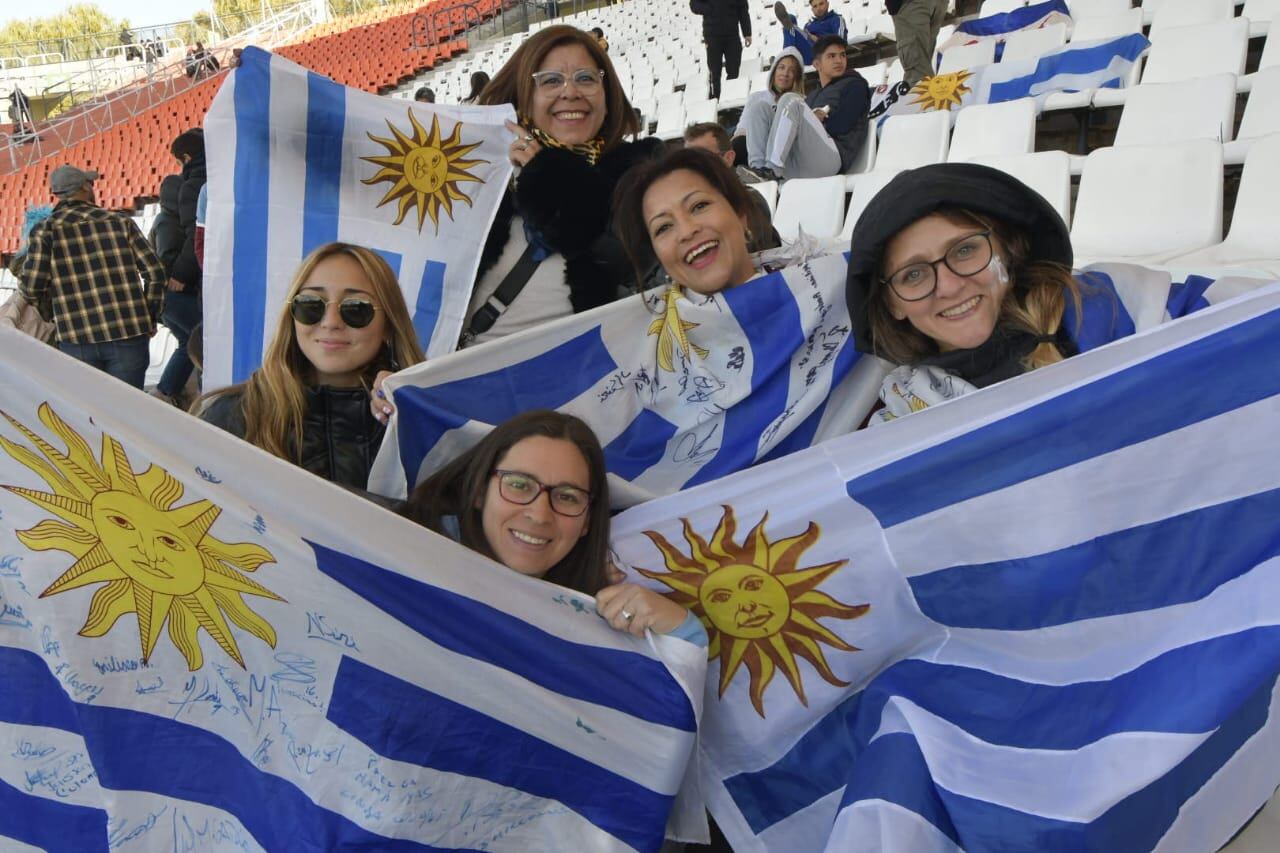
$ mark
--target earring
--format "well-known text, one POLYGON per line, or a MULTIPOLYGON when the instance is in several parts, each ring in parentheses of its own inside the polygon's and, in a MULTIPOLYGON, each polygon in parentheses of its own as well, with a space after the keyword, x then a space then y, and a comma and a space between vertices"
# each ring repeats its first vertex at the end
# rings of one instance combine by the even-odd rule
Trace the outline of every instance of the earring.
POLYGON ((748 245, 754 242, 754 236, 750 228, 748 226, 744 231, 745 239, 748 245))

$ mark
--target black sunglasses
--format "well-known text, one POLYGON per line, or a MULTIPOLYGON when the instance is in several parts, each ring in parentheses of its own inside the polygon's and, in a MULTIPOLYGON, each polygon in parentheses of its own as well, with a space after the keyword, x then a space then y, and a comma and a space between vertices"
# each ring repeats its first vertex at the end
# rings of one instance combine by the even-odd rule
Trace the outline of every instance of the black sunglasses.
MULTIPOLYGON (((292 319, 303 325, 310 326, 319 323, 323 318, 330 301, 313 294, 297 294, 289 302, 292 319)), ((339 304, 339 314, 344 324, 355 329, 364 328, 372 322, 379 308, 367 299, 355 297, 346 297, 339 304)))

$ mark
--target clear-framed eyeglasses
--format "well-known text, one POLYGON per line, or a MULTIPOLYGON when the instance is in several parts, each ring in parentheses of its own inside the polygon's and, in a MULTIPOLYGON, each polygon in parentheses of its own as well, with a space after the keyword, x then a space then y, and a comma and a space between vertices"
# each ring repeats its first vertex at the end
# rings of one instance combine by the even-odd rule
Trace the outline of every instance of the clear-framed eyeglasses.
POLYGON ((602 85, 604 77, 604 71, 583 68, 573 72, 568 75, 560 71, 548 70, 536 72, 531 75, 534 81, 536 91, 541 94, 558 95, 567 85, 571 81, 579 92, 586 94, 592 94, 598 91, 602 85))
POLYGON ((520 505, 532 504, 543 492, 548 492, 550 507, 555 513, 568 517, 580 517, 588 508, 592 499, 589 491, 570 485, 545 485, 531 475, 518 471, 495 469, 493 475, 498 477, 500 496, 509 502, 520 505))
POLYGON ((937 285, 937 265, 944 264, 954 274, 961 277, 970 277, 986 269, 992 261, 993 251, 990 239, 990 231, 983 231, 964 237, 949 247, 943 256, 933 261, 913 263, 902 268, 883 279, 881 283, 888 284, 899 299, 910 302, 926 299, 935 292, 937 285))

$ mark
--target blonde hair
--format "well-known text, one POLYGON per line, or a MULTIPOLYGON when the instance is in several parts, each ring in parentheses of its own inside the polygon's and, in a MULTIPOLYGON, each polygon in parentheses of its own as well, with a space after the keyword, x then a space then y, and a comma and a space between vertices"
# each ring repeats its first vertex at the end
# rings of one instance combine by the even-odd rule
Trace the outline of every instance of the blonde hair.
POLYGON ((240 405, 246 428, 244 440, 278 457, 299 465, 306 408, 305 390, 312 367, 298 344, 295 327, 288 304, 323 260, 343 254, 358 263, 370 285, 375 304, 385 313, 389 343, 363 371, 362 379, 367 387, 379 370, 397 369, 419 363, 425 359, 395 274, 384 259, 369 248, 334 241, 319 247, 305 258, 294 275, 272 339, 259 366, 246 381, 203 395, 191 408, 198 412, 211 400, 224 395, 241 394, 240 405))
POLYGON ((803 64, 793 56, 789 54, 779 58, 770 70, 768 80, 768 89, 778 98, 790 91, 803 97, 805 93, 805 85, 803 64), (775 89, 775 80, 776 72, 781 63, 787 60, 791 60, 795 63, 796 69, 791 86, 786 92, 775 89))
MULTIPOLYGON (((1082 291, 1070 269, 1057 263, 1029 259, 1029 242, 1021 232, 1011 230, 1002 222, 963 209, 937 210, 938 215, 955 224, 980 226, 989 230, 993 239, 993 256, 1001 254, 1009 271, 1010 283, 1002 302, 997 327, 1027 332, 1044 339, 1056 336, 1062 325, 1068 297, 1072 302, 1077 318, 1082 314, 1082 291)), ((874 353, 896 364, 914 364, 940 351, 936 342, 918 330, 907 319, 897 320, 889 309, 890 290, 888 285, 881 283, 877 297, 868 304, 868 317, 874 353)), ((1054 342, 1043 341, 1021 361, 1027 370, 1032 370, 1063 360, 1065 356, 1054 342)))

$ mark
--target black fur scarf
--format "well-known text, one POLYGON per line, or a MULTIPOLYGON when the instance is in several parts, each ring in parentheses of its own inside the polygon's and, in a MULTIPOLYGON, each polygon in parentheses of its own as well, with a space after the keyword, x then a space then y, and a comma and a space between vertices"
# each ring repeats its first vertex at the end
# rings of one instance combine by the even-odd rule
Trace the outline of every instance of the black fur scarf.
POLYGON ((634 165, 661 155, 665 148, 659 139, 649 138, 632 143, 623 143, 603 155, 594 168, 582 157, 564 150, 545 148, 522 171, 515 190, 506 191, 485 243, 478 268, 477 281, 498 261, 510 237, 512 220, 517 212, 540 234, 547 245, 564 257, 571 304, 575 314, 610 302, 631 290, 634 276, 621 245, 609 229, 612 192, 623 174, 634 165))

